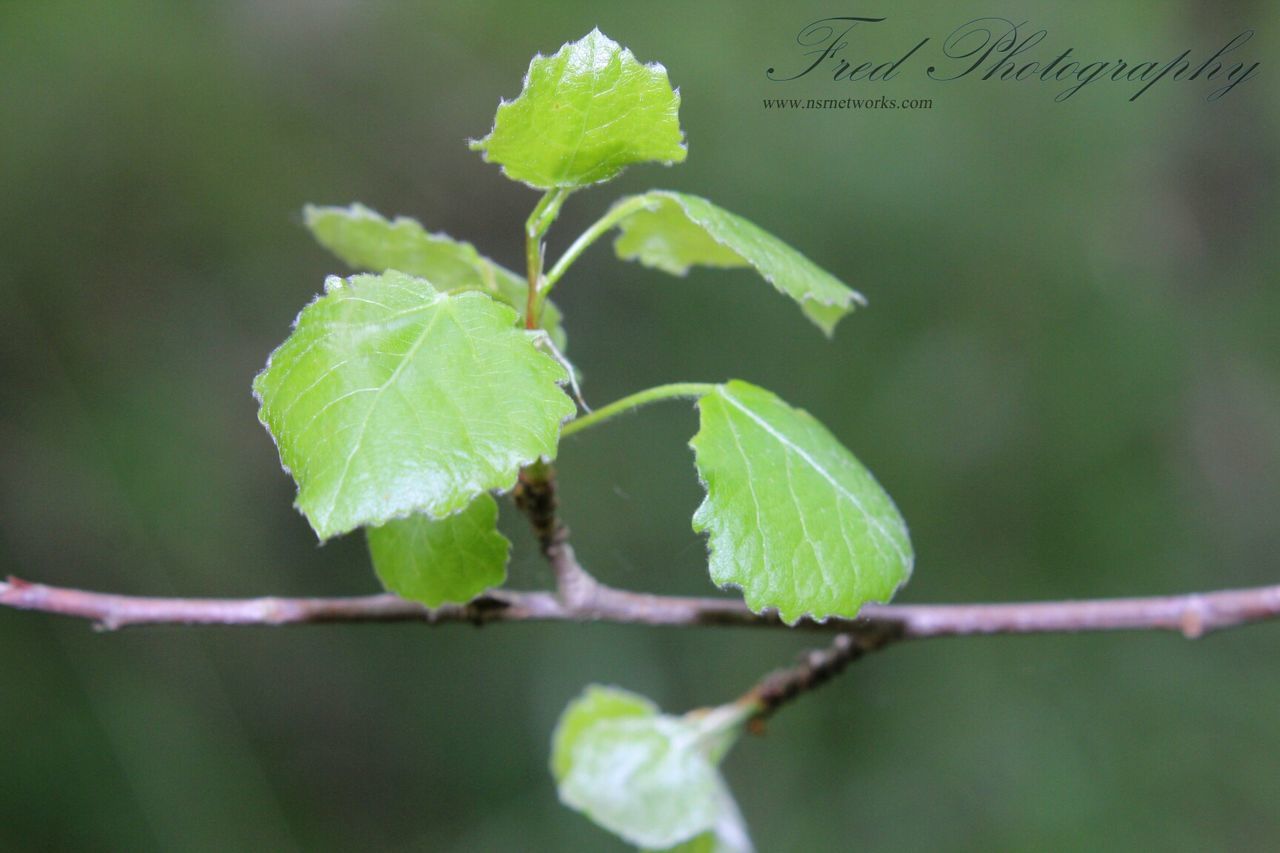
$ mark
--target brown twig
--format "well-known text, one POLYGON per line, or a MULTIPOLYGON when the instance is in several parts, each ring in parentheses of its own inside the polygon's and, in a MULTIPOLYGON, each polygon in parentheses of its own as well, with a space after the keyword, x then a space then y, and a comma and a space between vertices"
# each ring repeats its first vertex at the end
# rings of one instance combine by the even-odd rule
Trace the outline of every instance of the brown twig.
POLYGON ((738 700, 737 705, 753 709, 751 724, 752 731, 760 734, 763 730, 763 722, 782 706, 799 696, 821 686, 841 673, 850 664, 866 654, 877 650, 902 637, 902 624, 888 623, 878 631, 867 631, 856 635, 848 633, 839 633, 829 647, 805 651, 795 666, 777 670, 764 677, 761 681, 738 700))
POLYGON ((578 562, 568 541, 569 530, 557 514, 558 502, 555 469, 548 463, 539 461, 521 470, 513 496, 516 506, 529 520, 542 552, 554 572, 558 597, 563 604, 580 608, 589 606, 600 590, 600 585, 578 562))

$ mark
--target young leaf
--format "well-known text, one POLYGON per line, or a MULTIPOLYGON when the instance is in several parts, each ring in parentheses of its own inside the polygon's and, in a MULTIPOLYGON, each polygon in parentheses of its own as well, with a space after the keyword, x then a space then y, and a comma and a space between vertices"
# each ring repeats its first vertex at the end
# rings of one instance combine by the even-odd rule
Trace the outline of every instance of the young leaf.
POLYGON ((499 104, 493 130, 483 139, 471 141, 471 149, 483 151, 486 161, 500 164, 506 176, 540 189, 576 188, 612 179, 627 165, 644 162, 679 163, 687 157, 678 118, 680 96, 672 88, 662 64, 640 64, 631 52, 594 29, 581 40, 565 45, 551 57, 536 56, 529 66, 522 92, 514 101, 499 104))
POLYGON ((700 197, 668 191, 652 191, 643 195, 624 198, 614 205, 615 210, 624 204, 637 209, 619 221, 620 233, 613 245, 618 257, 683 277, 691 266, 734 267, 752 266, 768 283, 797 302, 805 314, 829 336, 839 320, 857 305, 866 305, 863 297, 788 245, 748 221, 725 210, 700 197))
POLYGON ((465 508, 479 493, 513 487, 519 467, 555 453, 561 423, 576 409, 560 386, 568 376, 557 362, 535 347, 531 334, 515 328, 515 311, 477 292, 442 294, 425 281, 398 272, 327 279, 325 293, 301 311, 292 334, 273 354, 253 384, 263 422, 277 442, 283 464, 299 484, 297 504, 321 539, 421 512, 439 518, 465 508))
POLYGON ((666 853, 753 853, 754 849, 745 822, 735 801, 725 787, 720 816, 713 829, 673 847, 667 848, 666 853))
MULTIPOLYGON (((522 320, 526 305, 527 283, 525 278, 480 255, 471 243, 455 240, 441 233, 430 234, 414 219, 400 216, 391 221, 359 203, 346 208, 307 205, 304 209, 305 222, 318 242, 356 270, 377 273, 394 270, 425 278, 439 291, 480 290, 496 300, 515 308, 522 320)), ((558 308, 548 300, 541 311, 540 323, 560 351, 564 349, 565 337, 558 308)))
POLYGON ((510 543, 496 528, 497 504, 490 494, 482 494, 462 511, 438 520, 419 514, 367 529, 368 544, 375 570, 387 589, 402 597, 435 607, 443 603, 466 603, 481 593, 504 583, 510 543))
POLYGON ((620 689, 592 686, 566 708, 554 733, 552 767, 562 801, 631 843, 647 849, 716 850, 751 850, 740 816, 716 765, 740 732, 745 716, 742 708, 728 706, 680 717, 662 715, 649 700, 620 689))
POLYGON ((563 712, 554 731, 551 764, 553 775, 559 782, 569 773, 573 764, 573 750, 582 734, 598 723, 606 719, 645 718, 656 716, 659 712, 658 707, 645 697, 625 690, 597 685, 590 685, 563 712))
POLYGON ((793 408, 763 388, 734 380, 699 398, 700 429, 691 443, 707 496, 694 515, 694 529, 710 535, 710 574, 716 585, 741 587, 747 605, 756 613, 774 607, 789 625, 807 615, 819 620, 832 616, 852 618, 866 601, 887 602, 912 573, 913 555, 906 525, 891 499, 859 461, 807 412, 793 408))

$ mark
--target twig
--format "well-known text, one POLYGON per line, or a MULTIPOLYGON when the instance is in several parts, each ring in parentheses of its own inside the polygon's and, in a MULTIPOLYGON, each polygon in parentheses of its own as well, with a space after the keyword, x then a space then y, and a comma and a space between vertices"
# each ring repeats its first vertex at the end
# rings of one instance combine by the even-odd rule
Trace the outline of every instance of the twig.
POLYGON ((868 632, 857 636, 846 633, 838 634, 830 646, 805 652, 796 666, 777 670, 769 674, 738 700, 737 705, 755 709, 752 718, 753 729, 759 733, 762 722, 783 705, 802 694, 815 689, 841 673, 851 663, 866 654, 881 648, 900 637, 900 626, 894 625, 878 633, 868 632))
POLYGON ((555 469, 549 464, 540 461, 521 470, 513 496, 517 508, 527 517, 539 542, 541 550, 554 572, 558 596, 561 603, 571 607, 581 608, 588 607, 597 596, 600 585, 578 562, 568 541, 569 529, 557 515, 558 503, 555 469))
MULTIPOLYGON (((342 622, 502 623, 539 621, 635 624, 653 626, 716 626, 785 627, 774 614, 755 615, 736 599, 659 596, 621 590, 594 583, 582 603, 570 604, 547 592, 495 591, 462 606, 445 606, 431 610, 391 595, 339 598, 190 599, 125 596, 44 585, 11 578, 0 586, 0 605, 92 620, 105 630, 141 625, 183 624, 263 626, 342 622)), ((858 637, 887 636, 889 641, 955 636, 1142 630, 1167 630, 1193 638, 1218 630, 1280 618, 1280 585, 1163 597, 996 604, 866 605, 857 619, 830 619, 822 623, 803 620, 796 627, 849 633, 858 637)), ((565 542, 555 558, 581 570, 565 542)))

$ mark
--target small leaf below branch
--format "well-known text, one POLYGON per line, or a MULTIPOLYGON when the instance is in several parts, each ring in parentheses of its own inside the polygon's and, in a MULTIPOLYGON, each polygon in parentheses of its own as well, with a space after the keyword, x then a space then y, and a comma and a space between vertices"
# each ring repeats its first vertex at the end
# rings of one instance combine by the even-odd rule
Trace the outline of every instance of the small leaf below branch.
POLYGON ((386 588, 404 598, 435 607, 445 603, 465 604, 487 590, 501 585, 505 580, 510 543, 496 528, 498 505, 491 495, 482 494, 466 509, 439 520, 418 514, 367 529, 368 544, 375 570, 386 588))
POLYGON ((553 737, 552 766, 562 802, 635 845, 654 850, 687 844, 690 850, 751 850, 745 828, 717 765, 739 734, 751 709, 729 706, 677 716, 664 715, 646 698, 615 688, 591 686, 565 709, 553 737))

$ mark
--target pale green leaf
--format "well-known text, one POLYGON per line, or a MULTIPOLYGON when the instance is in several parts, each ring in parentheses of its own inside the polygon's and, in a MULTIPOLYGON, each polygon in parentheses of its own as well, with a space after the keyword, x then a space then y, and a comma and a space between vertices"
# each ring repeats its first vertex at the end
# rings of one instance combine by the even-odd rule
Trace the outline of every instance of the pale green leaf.
POLYGON ((520 467, 555 454, 561 424, 576 407, 559 386, 568 378, 563 366, 537 348, 531 334, 515 327, 515 311, 478 292, 448 294, 435 290, 427 281, 398 272, 327 279, 325 294, 303 309, 289 338, 273 354, 253 385, 261 406, 259 416, 277 442, 283 464, 300 486, 296 504, 322 539, 418 513, 442 518, 468 506, 481 492, 512 488, 520 467))
POLYGON ((666 849, 692 842, 691 850, 751 850, 739 813, 716 765, 741 730, 749 710, 732 705, 679 717, 664 715, 647 699, 620 689, 592 686, 566 708, 554 734, 552 768, 562 801, 631 843, 650 849, 666 849), (714 846, 721 835, 738 846, 714 846))
POLYGON ((732 267, 752 267, 777 289, 797 302, 805 314, 829 336, 841 318, 866 301, 863 297, 794 249, 752 223, 697 196, 667 191, 652 191, 643 195, 624 198, 614 206, 615 210, 625 205, 635 210, 619 220, 620 233, 613 245, 619 257, 676 275, 685 275, 691 266, 732 267))
MULTIPOLYGON (((403 216, 390 221, 366 206, 354 204, 349 207, 309 206, 304 207, 304 220, 317 241, 355 270, 377 273, 396 270, 427 279, 437 290, 448 291, 478 290, 514 308, 522 320, 527 302, 527 282, 525 278, 480 255, 471 243, 455 240, 441 233, 429 233, 414 219, 403 216)), ((558 308, 547 300, 541 313, 540 322, 558 348, 564 350, 565 337, 558 308)))
POLYGON ((550 58, 538 54, 530 63, 521 94, 513 101, 499 104, 493 130, 482 139, 471 142, 472 149, 483 151, 486 160, 500 164, 506 176, 540 189, 576 188, 614 178, 626 165, 645 162, 678 163, 687 157, 678 117, 681 96, 672 87, 662 64, 640 64, 632 53, 595 29, 580 40, 566 44, 550 58))
POLYGON ((552 772, 557 781, 561 781, 572 767, 572 752, 580 735, 600 720, 630 717, 651 718, 659 713, 658 707, 645 697, 621 689, 591 685, 563 711, 553 735, 552 772))
POLYGON ((481 494, 463 511, 437 519, 418 514, 367 529, 368 544, 375 570, 387 589, 402 597, 435 607, 443 603, 466 603, 488 589, 501 585, 505 579, 510 543, 496 528, 498 505, 490 494, 481 494))
POLYGON ((694 515, 694 529, 710 535, 710 574, 716 585, 740 587, 748 606, 756 612, 774 608, 791 625, 801 618, 854 617, 865 601, 886 602, 910 576, 914 558, 905 522, 889 496, 861 463, 807 412, 794 408, 762 388, 735 379, 699 398, 700 430, 691 442, 707 496, 694 515))
POLYGON ((723 793, 721 813, 714 827, 709 831, 667 849, 667 853, 753 853, 754 849, 745 822, 735 801, 725 787, 723 793))

